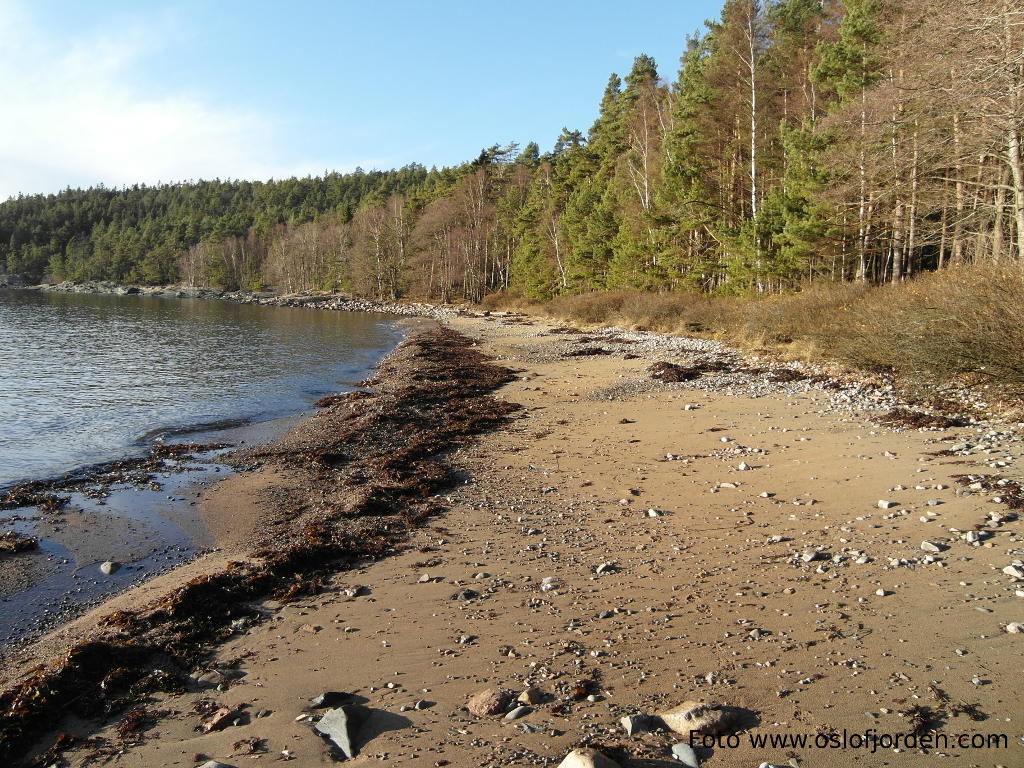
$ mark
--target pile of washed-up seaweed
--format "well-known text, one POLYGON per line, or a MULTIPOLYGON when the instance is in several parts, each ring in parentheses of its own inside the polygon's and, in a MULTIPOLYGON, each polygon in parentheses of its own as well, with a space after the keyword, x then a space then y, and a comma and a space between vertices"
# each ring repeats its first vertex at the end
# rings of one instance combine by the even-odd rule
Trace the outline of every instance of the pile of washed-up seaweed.
MULTIPOLYGON (((321 411, 279 442, 235 458, 243 466, 287 467, 299 477, 282 507, 267 521, 251 562, 230 564, 225 570, 196 578, 139 611, 121 611, 102 619, 99 634, 71 650, 63 659, 34 669, 22 681, 0 693, 0 764, 12 765, 68 715, 99 719, 136 704, 151 692, 182 690, 187 674, 206 658, 214 646, 232 635, 232 622, 258 617, 257 601, 270 597, 285 601, 318 591, 330 574, 397 550, 412 528, 442 510, 436 494, 456 479, 447 455, 472 437, 504 423, 517 407, 488 395, 515 377, 510 370, 489 363, 466 338, 444 328, 418 332, 379 366, 370 397, 363 392, 328 399, 321 411)), ((76 739, 62 733, 55 746, 61 749, 73 745, 76 739)))

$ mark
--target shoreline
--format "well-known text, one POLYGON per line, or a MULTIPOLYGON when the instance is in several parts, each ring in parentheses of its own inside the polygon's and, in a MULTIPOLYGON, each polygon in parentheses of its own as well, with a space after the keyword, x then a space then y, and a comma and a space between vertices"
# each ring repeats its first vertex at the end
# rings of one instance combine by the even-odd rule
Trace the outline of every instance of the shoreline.
MULTIPOLYGON (((522 418, 452 455, 462 483, 444 492, 444 516, 415 531, 404 551, 323 579, 317 593, 262 603, 255 620, 233 633, 200 667, 224 678, 221 692, 193 687, 179 694, 153 694, 144 706, 183 709, 204 697, 272 713, 218 732, 191 734, 192 717, 153 720, 152 738, 122 739, 115 728, 123 713, 78 733, 106 740, 125 766, 190 765, 194 753, 237 764, 237 739, 258 737, 272 754, 286 748, 300 766, 328 763, 319 740, 294 720, 303 702, 326 689, 356 690, 374 706, 378 725, 362 736, 365 764, 399 753, 408 765, 465 764, 554 765, 572 745, 600 745, 626 765, 669 764, 665 735, 627 739, 616 719, 694 698, 728 703, 759 714, 758 732, 809 732, 828 726, 906 732, 916 705, 944 731, 1008 732, 1011 752, 975 753, 975 761, 1011 764, 1021 756, 1019 672, 1013 665, 1019 637, 1001 629, 1020 616, 1013 578, 999 573, 1022 547, 1012 505, 1021 501, 1019 486, 955 479, 960 475, 1020 477, 1008 455, 1020 459, 1020 433, 988 424, 886 428, 873 419, 900 408, 896 396, 854 383, 757 373, 713 342, 612 330, 570 335, 549 324, 495 316, 452 320, 453 326, 501 364, 518 372, 495 395, 522 408, 522 418), (464 714, 465 696, 491 685, 516 691, 533 684, 546 698, 516 725, 464 714), (694 378, 674 383, 652 380, 647 367, 659 361, 704 369, 694 378), (901 644, 927 622, 930 643, 901 644), (920 550, 918 540, 936 540, 939 555, 920 550), (560 582, 553 591, 537 588, 550 575, 560 582), (575 697, 581 680, 595 701, 575 697), (893 510, 881 510, 875 500, 893 497, 893 510), (412 722, 382 727, 387 715, 412 722), (987 682, 969 682, 979 669, 987 682), (984 718, 963 715, 961 704, 984 718)), ((785 762, 781 750, 699 750, 711 766, 785 762)), ((225 501, 247 495, 275 505, 299 502, 268 484, 257 488, 224 488, 225 501)), ((886 765, 925 765, 933 757, 886 753, 886 765)), ((277 461, 308 441, 299 433, 280 455, 253 456, 252 463, 277 461)))
MULTIPOLYGON (((229 469, 206 444, 202 452, 175 453, 185 443, 244 445, 279 437, 300 414, 315 409, 311 399, 324 390, 315 386, 318 379, 307 376, 261 410, 248 409, 255 416, 211 421, 198 415, 191 424, 184 422, 195 409, 182 408, 166 416, 170 421, 143 415, 138 421, 148 429, 141 437, 124 429, 125 441, 106 452, 94 450, 88 462, 74 463, 73 450, 68 461, 44 467, 48 474, 26 472, 19 478, 13 470, 0 485, 0 512, 3 516, 3 531, 10 531, 10 546, 0 556, 0 654, 34 639, 110 597, 172 567, 188 561, 215 544, 195 511, 196 496, 205 492, 208 485, 228 475, 229 469), (114 572, 102 571, 103 563, 113 563, 114 572)), ((373 363, 401 340, 403 319, 373 314, 368 321, 387 329, 379 341, 351 365, 338 366, 345 376, 321 377, 328 391, 350 387, 349 381, 367 377, 373 363)), ((15 457, 8 471, 29 466, 15 457)))
POLYGON ((94 713, 104 700, 113 705, 134 685, 178 688, 192 665, 201 662, 210 645, 233 634, 229 624, 248 621, 256 615, 247 603, 270 596, 286 602, 319 591, 323 563, 334 563, 327 571, 347 570, 356 563, 381 557, 399 546, 409 528, 424 523, 440 509, 430 491, 452 482, 442 457, 451 448, 502 421, 512 409, 488 398, 487 391, 505 380, 502 369, 489 366, 453 333, 421 327, 378 365, 370 397, 363 391, 340 396, 275 442, 234 452, 232 460, 244 474, 235 476, 246 488, 243 506, 250 506, 248 536, 238 537, 232 551, 200 559, 174 573, 145 584, 141 592, 152 599, 154 591, 175 583, 180 587, 146 606, 136 606, 136 597, 128 592, 4 662, 0 699, 0 758, 20 760, 24 750, 44 731, 48 720, 66 713, 55 692, 87 686, 96 691, 87 708, 94 713), (436 385, 421 378, 422 368, 451 366, 464 374, 459 380, 436 385), (150 681, 149 660, 170 654, 173 681, 150 681), (64 661, 24 676, 31 657, 39 660, 61 654, 64 661), (107 684, 109 673, 128 660, 130 672, 113 691, 107 684), (334 491, 327 496, 321 484, 333 477, 334 491), (131 604, 132 608, 108 614, 112 605, 131 604), (395 410, 408 412, 408 419, 395 423, 395 410), (304 492, 313 492, 304 503, 296 498, 304 492), (197 624, 183 634, 182 625, 197 624))
POLYGON ((45 283, 8 289, 55 293, 70 293, 119 296, 132 295, 183 299, 218 300, 244 304, 339 311, 372 312, 412 317, 425 317, 437 319, 449 318, 467 312, 465 308, 453 305, 440 305, 421 302, 388 302, 357 298, 342 293, 305 291, 284 294, 268 291, 222 291, 217 289, 174 286, 122 285, 110 282, 67 282, 51 284, 45 283))
MULTIPOLYGON (((119 596, 212 552, 231 545, 231 532, 218 525, 219 517, 200 514, 197 505, 212 489, 232 479, 235 471, 220 457, 248 445, 260 445, 285 435, 307 412, 254 421, 157 431, 171 438, 170 442, 149 438, 139 454, 87 466, 51 478, 12 483, 0 488, 0 510, 18 502, 12 513, 12 531, 20 531, 31 522, 33 547, 5 558, 0 583, 0 603, 21 628, 17 636, 0 637, 0 665, 8 656, 119 596), (101 564, 108 561, 118 564, 113 574, 98 572, 101 564), (141 518, 147 532, 141 536, 134 534, 141 518), (69 543, 65 528, 73 532, 73 549, 69 543), (202 438, 199 444, 185 438, 202 438)), ((0 628, 8 626, 8 616, 0 616, 0 628)))

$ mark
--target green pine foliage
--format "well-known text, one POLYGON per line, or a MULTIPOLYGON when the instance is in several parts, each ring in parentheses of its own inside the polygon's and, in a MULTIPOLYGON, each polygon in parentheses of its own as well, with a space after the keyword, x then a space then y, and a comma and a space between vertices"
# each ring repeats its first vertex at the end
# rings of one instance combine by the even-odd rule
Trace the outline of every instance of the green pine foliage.
MULTIPOLYGON (((311 222, 327 212, 336 212, 348 220, 363 199, 405 191, 435 181, 424 167, 413 165, 394 171, 376 171, 267 182, 231 181, 207 181, 157 186, 137 185, 122 189, 99 187, 83 190, 68 189, 55 195, 20 196, 0 204, 0 264, 6 263, 7 271, 36 280, 107 280, 126 283, 170 283, 179 279, 179 254, 203 240, 222 241, 228 238, 245 238, 251 230, 265 237, 278 225, 311 222)), ((222 269, 211 266, 210 283, 223 282, 222 269)))
POLYGON ((1024 48, 1018 14, 1011 3, 989 10, 983 0, 966 0, 955 19, 942 12, 942 0, 727 0, 720 17, 686 39, 677 72, 666 82, 649 55, 637 56, 625 77, 610 75, 589 131, 564 129, 549 152, 534 143, 485 146, 462 166, 428 170, 422 166, 266 182, 208 181, 117 189, 98 188, 16 198, 0 204, 0 268, 37 280, 107 280, 156 284, 180 282, 222 288, 341 289, 386 299, 403 296, 478 301, 489 292, 506 291, 534 300, 621 289, 739 294, 784 292, 816 280, 885 282, 949 263, 1024 258, 1020 147, 1020 106, 1006 95, 1024 87, 1013 52, 1024 48), (988 99, 982 113, 961 92, 988 99), (949 85, 960 72, 974 72, 957 87, 949 85), (930 54, 943 45, 948 55, 940 60, 930 54))

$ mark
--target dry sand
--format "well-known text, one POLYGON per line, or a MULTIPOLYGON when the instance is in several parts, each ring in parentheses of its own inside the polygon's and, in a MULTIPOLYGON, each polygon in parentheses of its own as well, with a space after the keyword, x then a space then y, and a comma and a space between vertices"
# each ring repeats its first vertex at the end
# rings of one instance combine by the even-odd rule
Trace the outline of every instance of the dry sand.
MULTIPOLYGON (((563 357, 567 338, 539 324, 464 318, 449 323, 520 374, 497 395, 525 406, 520 418, 454 457, 467 481, 447 494, 448 512, 414 534, 410 549, 361 570, 339 574, 327 593, 285 605, 266 602, 267 619, 219 647, 215 661, 245 674, 215 690, 154 697, 149 709, 170 710, 110 763, 121 766, 191 766, 213 758, 238 767, 253 763, 244 740, 258 738, 263 763, 286 759, 298 767, 333 763, 305 715, 309 699, 326 690, 356 692, 374 710, 351 765, 555 766, 572 747, 589 743, 633 766, 675 765, 669 747, 684 738, 658 733, 628 737, 617 722, 625 714, 658 712, 692 698, 744 708, 752 726, 740 735, 739 745, 696 750, 706 766, 753 768, 763 762, 804 766, 1024 766, 1024 692, 1021 661, 1024 635, 1005 632, 1005 623, 1024 620, 1024 602, 1003 568, 1024 554, 1019 522, 1008 522, 975 547, 947 529, 969 530, 1002 507, 983 492, 961 497, 952 474, 992 472, 993 454, 932 457, 953 438, 979 442, 975 428, 899 432, 872 424, 869 413, 837 409, 834 392, 816 387, 778 385, 758 396, 705 389, 702 383, 652 387, 644 368, 665 355, 563 357), (879 750, 753 747, 748 735, 907 732, 916 705, 942 734, 1005 734, 1009 746, 995 749, 879 750), (533 684, 545 698, 521 719, 478 718, 464 710, 467 695, 491 686, 519 693, 533 684), (193 705, 203 697, 241 711, 240 724, 201 735, 193 705), (925 539, 949 543, 934 564, 921 563, 925 539), (799 554, 823 550, 823 559, 804 562, 799 554), (352 597, 342 590, 357 584, 369 588, 352 597), (547 576, 559 580, 552 591, 539 588, 547 576), (466 589, 479 594, 474 599, 451 599, 466 589), (893 568, 890 557, 912 561, 893 568)), ((228 559, 242 540, 239 527, 261 519, 250 490, 268 481, 257 473, 219 485, 203 504, 228 559)), ((65 722, 59 728, 120 743, 115 721, 104 726, 65 722)), ((69 766, 83 765, 90 747, 66 753, 69 766)), ((140 594, 154 594, 174 576, 166 576, 140 594)))

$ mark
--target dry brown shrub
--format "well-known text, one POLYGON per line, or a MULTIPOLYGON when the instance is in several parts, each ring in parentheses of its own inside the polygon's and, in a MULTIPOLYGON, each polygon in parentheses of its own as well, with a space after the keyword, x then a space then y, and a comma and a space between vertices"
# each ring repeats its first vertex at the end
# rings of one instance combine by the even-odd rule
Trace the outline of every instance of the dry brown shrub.
POLYGON ((753 299, 743 303, 736 323, 731 330, 735 340, 760 344, 789 343, 796 340, 808 341, 826 350, 846 312, 872 290, 869 286, 861 284, 824 283, 809 286, 797 293, 753 299))
POLYGON ((480 303, 480 308, 486 311, 514 311, 541 314, 543 310, 543 304, 534 300, 526 298, 511 290, 495 292, 484 297, 480 303))
POLYGON ((954 376, 966 376, 1005 385, 1017 391, 1024 391, 1024 324, 1021 320, 1020 305, 1024 292, 1024 276, 1017 270, 1002 269, 997 266, 951 268, 896 285, 874 289, 846 311, 842 332, 833 339, 831 351, 836 356, 862 367, 885 368, 941 380, 954 376))
POLYGON ((710 296, 702 294, 677 292, 655 293, 633 290, 618 290, 559 297, 544 306, 544 311, 551 316, 585 325, 618 325, 638 329, 670 333, 723 332, 733 324, 738 305, 737 299, 710 296))
POLYGON ((492 300, 499 306, 539 313, 580 325, 617 325, 668 333, 709 333, 744 346, 786 346, 785 356, 836 360, 865 369, 888 370, 936 381, 959 377, 1000 384, 1024 393, 1024 325, 1020 318, 1024 294, 1024 275, 1018 267, 991 265, 971 265, 924 274, 897 285, 873 286, 862 283, 818 283, 792 294, 762 297, 728 297, 678 292, 658 293, 624 290, 559 297, 541 306, 508 296, 492 300))

